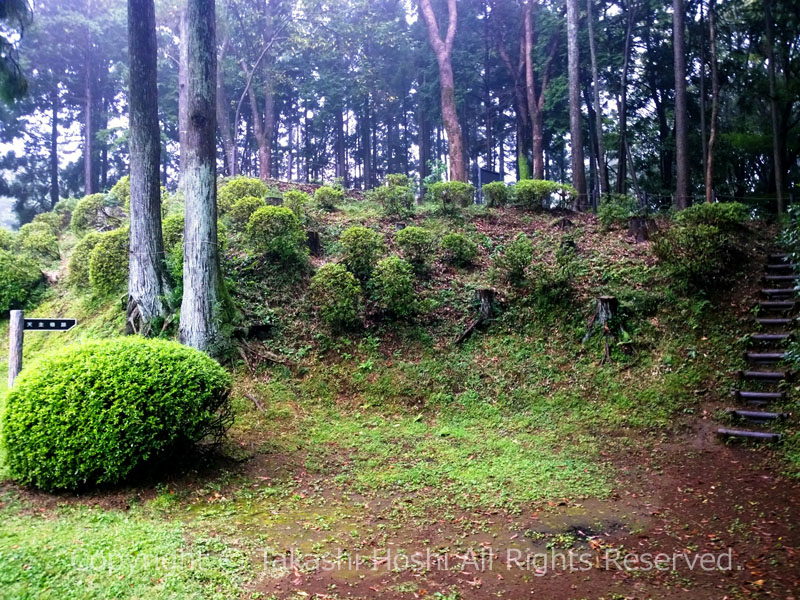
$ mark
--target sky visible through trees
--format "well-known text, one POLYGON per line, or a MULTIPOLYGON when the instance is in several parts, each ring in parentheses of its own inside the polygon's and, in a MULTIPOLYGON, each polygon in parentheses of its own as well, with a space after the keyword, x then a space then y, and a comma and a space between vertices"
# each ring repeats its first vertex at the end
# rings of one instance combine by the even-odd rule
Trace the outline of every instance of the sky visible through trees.
MULTIPOLYGON (((640 196, 655 207, 702 201, 705 197, 745 200, 774 209, 797 193, 798 161, 800 6, 789 0, 675 1, 537 0, 341 0, 221 0, 216 2, 217 102, 217 170, 220 175, 240 174, 312 182, 340 181, 347 187, 368 188, 380 184, 388 173, 405 173, 421 181, 433 171, 476 182, 479 167, 495 172, 509 182, 531 176, 577 184, 585 177, 588 200, 607 190, 640 196), (575 68, 569 78, 567 14, 574 15, 575 68), (441 93, 441 82, 452 74, 453 92, 441 93)), ((4 74, 18 68, 28 82, 26 90, 4 79, 6 101, 0 108, 0 188, 22 223, 53 206, 55 199, 106 190, 129 171, 129 113, 126 3, 119 0, 39 0, 32 7, 32 15, 1 15, 6 56, 4 74)), ((180 75, 186 59, 181 52, 183 1, 157 0, 158 112, 161 136, 161 181, 172 190, 178 185, 180 157, 180 75)))

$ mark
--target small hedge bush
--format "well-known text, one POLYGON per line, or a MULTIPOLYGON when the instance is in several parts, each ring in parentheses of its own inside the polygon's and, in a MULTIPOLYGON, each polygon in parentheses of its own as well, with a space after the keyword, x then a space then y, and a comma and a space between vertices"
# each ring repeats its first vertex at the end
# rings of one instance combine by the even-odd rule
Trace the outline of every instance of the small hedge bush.
POLYGON ((451 213, 457 210, 457 206, 465 207, 472 203, 474 194, 474 186, 467 183, 456 181, 448 182, 437 182, 429 186, 428 192, 433 200, 441 205, 442 212, 451 213))
POLYGON ((720 230, 726 232, 735 231, 750 219, 748 207, 741 203, 735 202, 723 202, 721 203, 702 203, 693 205, 678 213, 675 217, 676 222, 686 226, 697 225, 708 225, 716 227, 720 230))
POLYGON ((310 291, 311 297, 322 319, 333 329, 344 329, 358 323, 362 289, 358 281, 343 265, 336 263, 329 263, 320 268, 312 278, 310 284, 310 291))
POLYGON ((2 442, 10 475, 19 482, 47 490, 74 489, 100 484, 115 484, 125 480, 136 469, 166 454, 207 438, 220 439, 229 423, 228 397, 231 378, 220 365, 204 354, 175 342, 130 336, 71 345, 43 356, 23 370, 7 397, 2 419, 2 442))
POLYGON ((54 234, 50 225, 44 222, 29 223, 21 227, 16 237, 17 247, 20 251, 34 258, 45 260, 59 260, 60 253, 57 236, 54 234))
POLYGON ((389 174, 386 179, 386 184, 368 191, 367 198, 380 204, 383 208, 384 213, 389 216, 407 216, 413 213, 414 207, 414 195, 409 177, 403 174, 389 174))
POLYGON ((59 200, 53 208, 53 212, 54 212, 65 217, 72 214, 76 207, 78 202, 78 198, 71 197, 59 200))
POLYGON ((89 265, 89 281, 94 292, 100 296, 107 296, 122 289, 128 281, 128 266, 130 237, 128 228, 124 227, 101 234, 90 254, 89 265))
POLYGON ((7 251, 13 249, 17 244, 17 234, 14 233, 0 226, 0 250, 5 250, 7 251))
POLYGON ((309 254, 306 245, 306 235, 300 223, 294 213, 287 207, 265 206, 255 211, 250 218, 247 225, 247 236, 253 248, 257 251, 266 253, 284 262, 294 261, 304 259, 309 254))
POLYGON ((741 262, 743 254, 737 245, 735 236, 725 232, 713 225, 700 224, 696 225, 676 225, 656 237, 653 246, 654 253, 668 269, 678 287, 688 291, 710 291, 722 287, 741 262))
POLYGON ((415 226, 410 226, 403 229, 397 233, 396 238, 397 243, 405 259, 414 266, 415 270, 423 270, 428 267, 433 255, 435 247, 434 237, 431 232, 423 228, 415 226))
POLYGON ((162 234, 165 251, 169 252, 176 247, 181 245, 183 239, 185 224, 185 218, 183 214, 174 214, 166 217, 162 222, 162 234))
POLYGON ((61 232, 65 224, 63 215, 60 215, 54 212, 46 212, 35 215, 31 223, 31 224, 41 226, 48 228, 53 235, 58 236, 61 232))
POLYGON ((559 200, 556 204, 556 206, 568 207, 577 195, 575 188, 568 184, 544 180, 530 179, 518 181, 514 187, 514 194, 517 203, 527 208, 538 209, 551 207, 551 197, 555 194, 559 194, 559 200))
POLYGON ((111 202, 118 206, 124 206, 128 211, 130 206, 131 187, 130 182, 130 176, 126 175, 119 179, 115 185, 110 190, 108 195, 111 202))
POLYGON ((227 213, 237 201, 247 197, 263 198, 267 196, 269 189, 267 185, 260 179, 247 177, 235 177, 222 184, 219 188, 217 196, 217 202, 220 212, 227 213))
POLYGON ((622 194, 609 194, 602 198, 597 210, 598 219, 605 230, 617 227, 627 226, 629 218, 641 215, 639 203, 636 198, 622 194))
POLYGON ((344 192, 340 189, 329 186, 322 186, 317 188, 314 194, 314 200, 320 207, 326 210, 332 210, 336 208, 336 206, 342 203, 344 199, 344 192))
POLYGON ((5 315, 10 309, 20 309, 24 307, 33 294, 43 281, 43 274, 35 262, 28 258, 19 256, 4 250, 0 250, 0 315, 5 315))
POLYGON ((311 197, 305 192, 298 190, 289 190, 283 194, 283 206, 292 210, 300 222, 304 224, 307 220, 307 211, 308 207, 311 203, 311 197))
POLYGON ((534 253, 534 246, 530 239, 524 234, 518 234, 516 238, 497 255, 494 257, 494 266, 503 276, 508 281, 514 284, 519 284, 524 281, 526 275, 526 271, 533 259, 534 253))
POLYGON ((415 311, 415 296, 413 284, 413 271, 411 265, 406 261, 395 256, 391 256, 380 260, 377 264, 370 283, 370 287, 373 299, 379 308, 391 315, 402 318, 411 316, 415 311))
POLYGON ((100 214, 106 205, 106 196, 103 194, 94 194, 84 197, 77 202, 75 208, 72 213, 70 227, 76 234, 80 235, 97 226, 100 214))
POLYGON ((74 248, 68 264, 68 276, 67 281, 69 285, 80 290, 88 288, 90 284, 90 268, 89 268, 91 253, 104 234, 97 232, 90 232, 79 241, 74 248))
POLYGON ((478 255, 478 246, 464 234, 458 233, 449 233, 442 239, 441 246, 445 253, 445 259, 452 264, 459 266, 467 266, 473 264, 478 255))
POLYGON ((383 236, 379 233, 365 227, 356 225, 344 230, 339 239, 339 243, 343 251, 343 262, 356 277, 363 282, 369 278, 378 259, 384 250, 383 236))
POLYGON ((496 181, 483 185, 482 188, 483 195, 487 206, 492 207, 501 207, 507 204, 510 196, 508 188, 504 182, 496 181))
POLYGON ((244 229, 253 213, 257 210, 265 205, 264 200, 251 196, 249 196, 238 200, 233 204, 229 212, 230 219, 236 229, 244 229))

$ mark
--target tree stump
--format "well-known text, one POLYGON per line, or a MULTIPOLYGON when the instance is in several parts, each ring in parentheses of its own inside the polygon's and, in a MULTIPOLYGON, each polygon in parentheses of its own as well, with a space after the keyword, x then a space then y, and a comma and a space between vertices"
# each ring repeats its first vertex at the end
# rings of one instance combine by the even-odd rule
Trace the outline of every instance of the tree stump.
POLYGON ((323 248, 320 235, 318 231, 308 230, 307 233, 307 245, 312 256, 319 257, 323 256, 323 248))
POLYGON ((270 206, 282 206, 283 202, 283 198, 280 196, 267 196, 265 199, 265 203, 270 206))
POLYGON ((458 336, 454 343, 456 346, 464 342, 473 332, 478 327, 493 316, 493 304, 496 297, 496 290, 493 288, 481 288, 476 291, 476 295, 480 303, 479 314, 478 318, 471 322, 462 334, 458 336))
POLYGON ((553 224, 557 229, 562 231, 574 229, 575 225, 571 220, 565 217, 561 217, 556 220, 553 224))
POLYGON ((615 339, 616 337, 609 327, 609 322, 611 322, 616 315, 619 306, 619 302, 617 298, 613 296, 599 296, 596 301, 596 308, 594 313, 590 319, 587 327, 587 331, 582 341, 582 345, 589 340, 596 329, 601 328, 604 336, 604 354, 601 365, 611 361, 609 339, 615 339))
POLYGON ((655 230, 655 223, 652 219, 644 217, 631 217, 629 220, 628 234, 634 238, 637 243, 641 243, 649 240, 650 233, 655 230))

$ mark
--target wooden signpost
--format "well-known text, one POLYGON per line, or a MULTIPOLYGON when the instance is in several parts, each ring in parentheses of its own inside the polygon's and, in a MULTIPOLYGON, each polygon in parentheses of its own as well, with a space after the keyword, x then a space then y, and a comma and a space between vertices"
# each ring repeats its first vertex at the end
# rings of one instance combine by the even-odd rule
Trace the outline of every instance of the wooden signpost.
POLYGON ((21 370, 24 335, 24 331, 67 331, 73 328, 77 323, 77 319, 59 318, 37 318, 25 319, 23 310, 11 310, 10 315, 9 341, 8 384, 9 390, 13 385, 14 381, 21 370))

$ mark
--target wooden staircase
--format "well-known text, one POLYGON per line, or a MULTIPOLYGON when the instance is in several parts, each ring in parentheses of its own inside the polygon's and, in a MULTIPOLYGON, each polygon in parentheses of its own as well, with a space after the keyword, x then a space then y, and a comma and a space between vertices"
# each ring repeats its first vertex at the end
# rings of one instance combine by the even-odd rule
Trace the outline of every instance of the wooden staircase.
POLYGON ((749 349, 743 354, 749 368, 738 372, 739 387, 731 395, 736 404, 749 406, 747 408, 733 407, 727 410, 727 415, 738 425, 746 428, 719 428, 716 434, 722 438, 734 438, 767 441, 780 441, 781 434, 769 430, 769 425, 786 419, 790 416, 786 413, 767 410, 771 405, 785 401, 784 388, 794 375, 791 371, 783 367, 786 346, 794 339, 794 327, 797 318, 795 314, 798 306, 795 287, 800 281, 796 265, 791 263, 789 254, 770 254, 763 279, 764 287, 760 292, 762 298, 758 304, 758 315, 755 320, 762 330, 748 336, 749 349))

